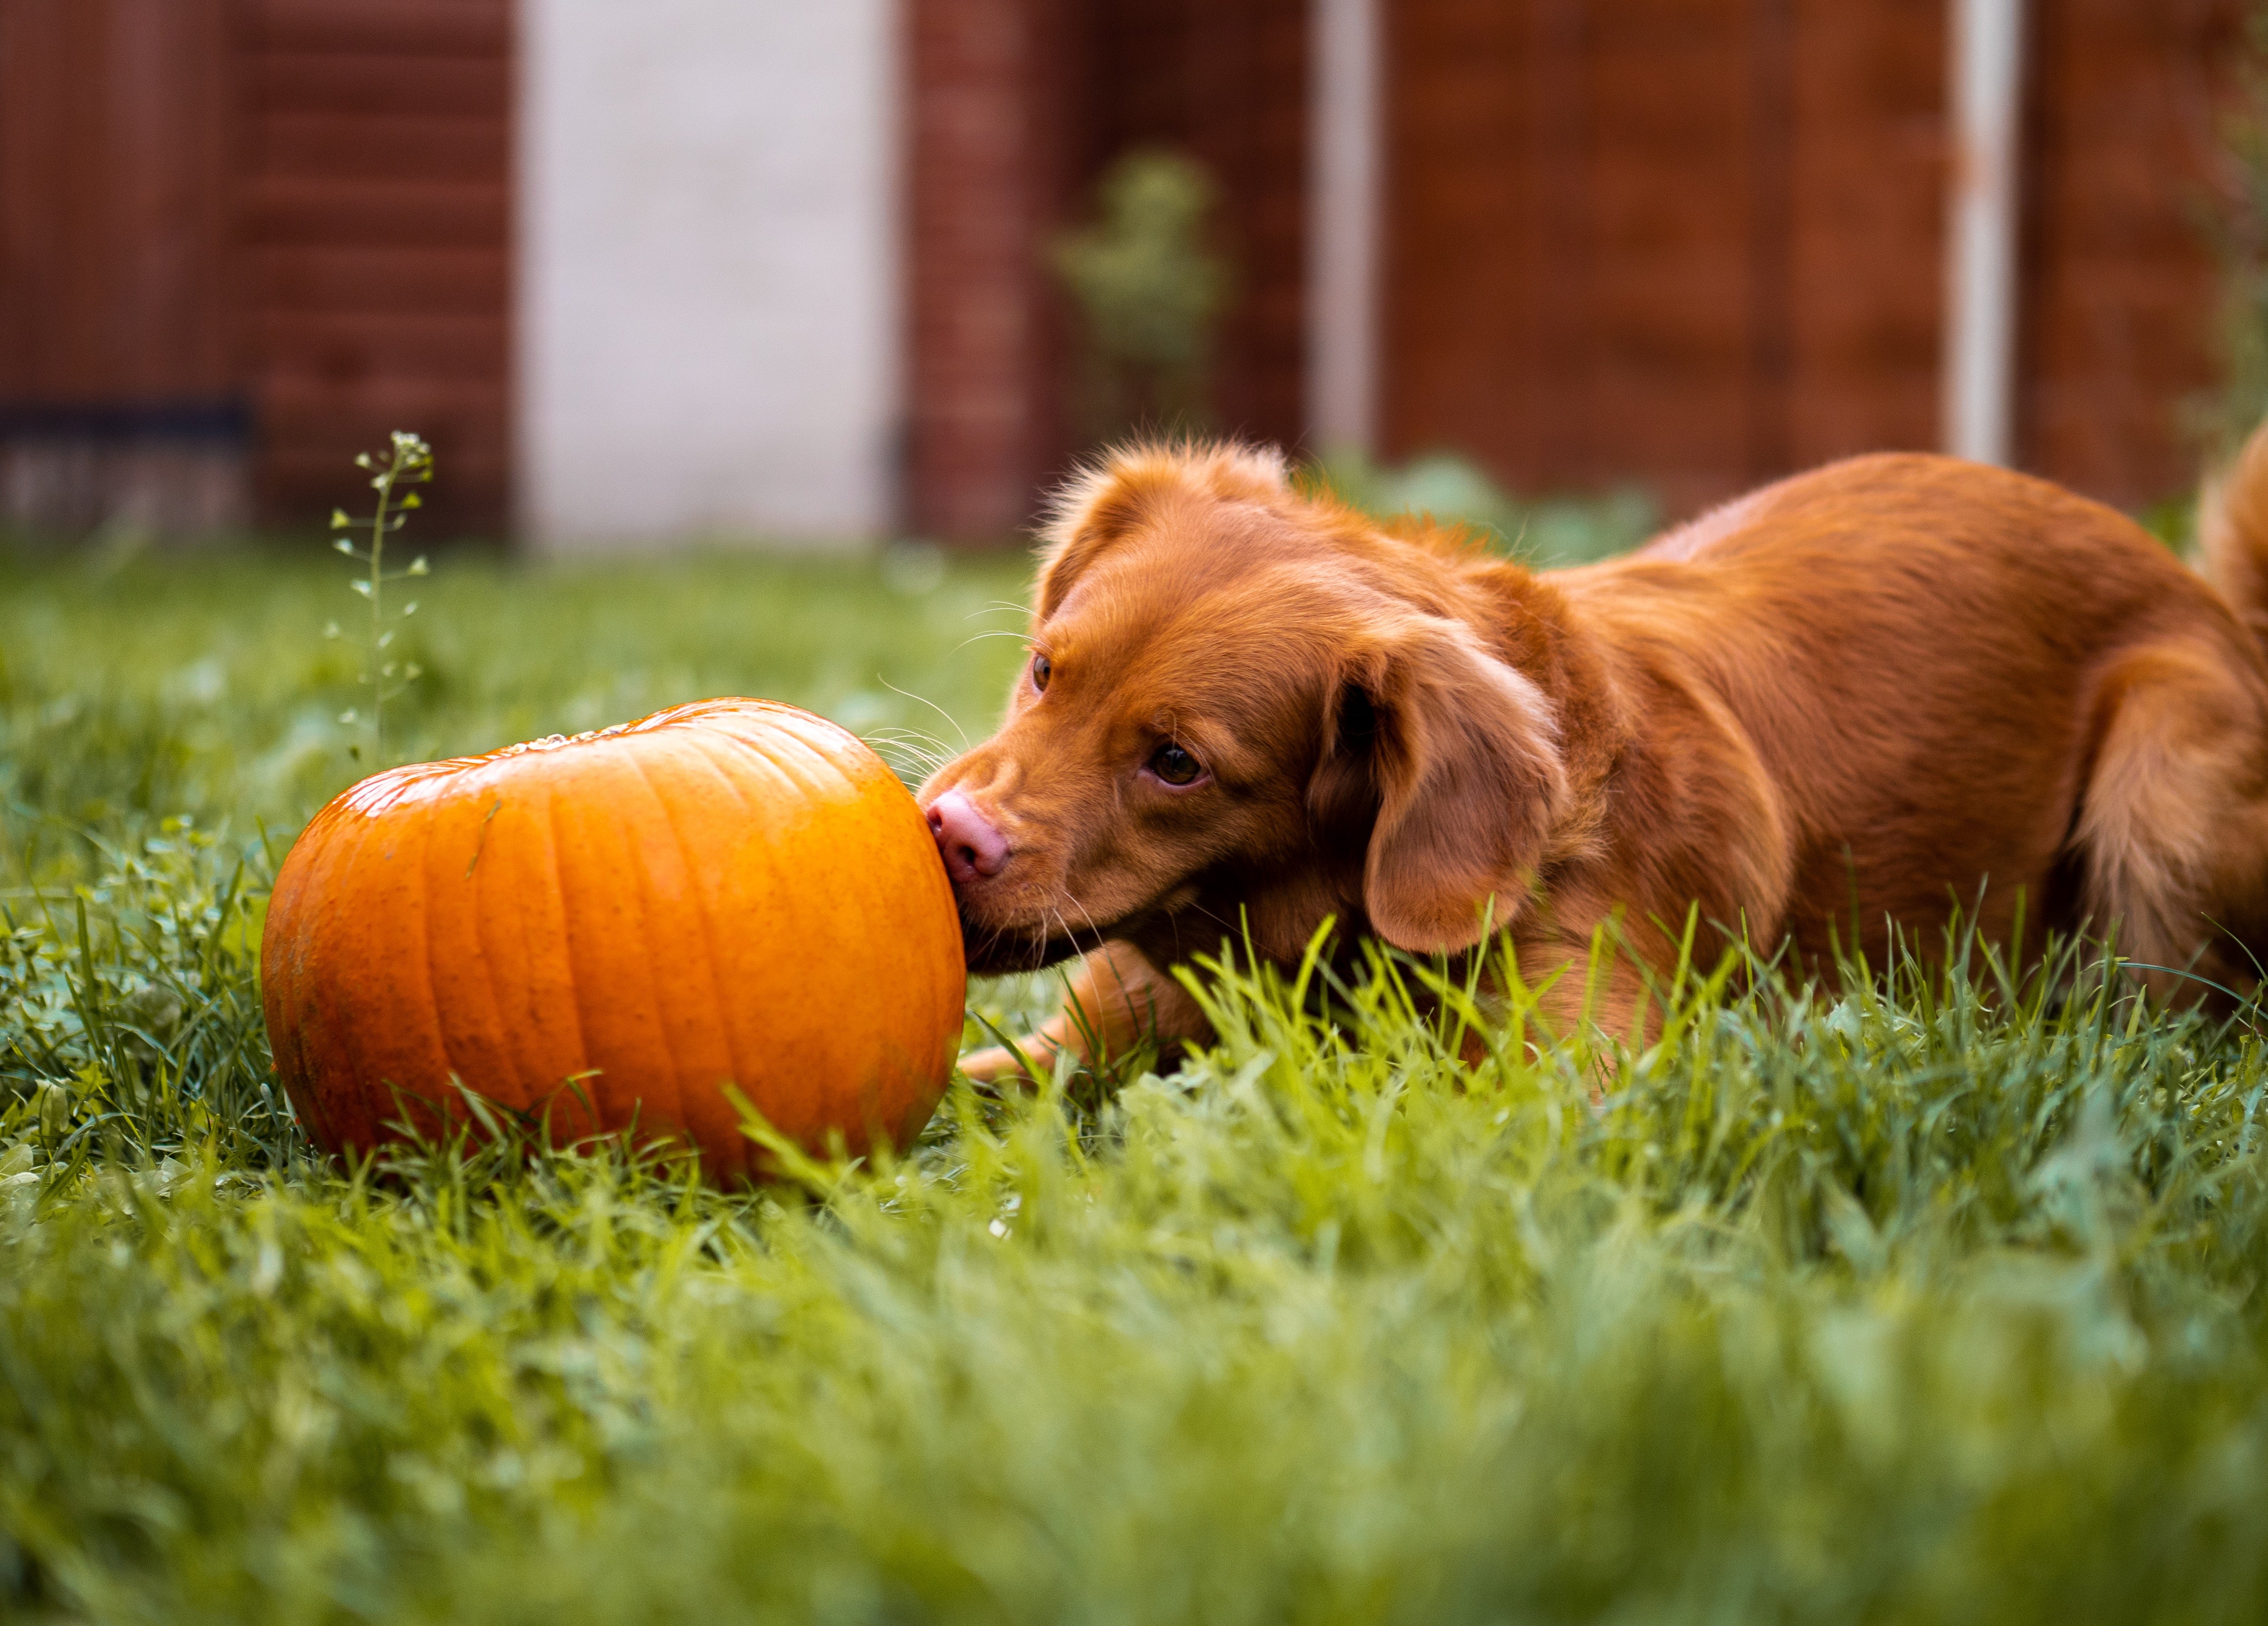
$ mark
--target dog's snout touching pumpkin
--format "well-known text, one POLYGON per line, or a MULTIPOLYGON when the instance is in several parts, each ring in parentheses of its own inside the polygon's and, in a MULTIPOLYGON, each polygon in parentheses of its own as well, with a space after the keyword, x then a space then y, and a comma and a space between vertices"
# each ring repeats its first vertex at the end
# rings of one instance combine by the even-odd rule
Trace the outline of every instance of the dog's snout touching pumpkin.
POLYGON ((966 796, 956 791, 945 792, 928 806, 925 815, 936 838, 948 873, 957 890, 998 875, 1008 861, 1009 847, 1005 837, 966 796))
MULTIPOLYGON (((1605 564, 1540 573, 1429 520, 1381 522, 1291 482, 1280 456, 1236 446, 1132 447, 1075 479, 1046 529, 1030 643, 998 734, 934 775, 923 797, 957 890, 972 971, 1007 971, 1084 954, 1072 1002, 1025 1054, 1208 1032, 1174 969, 1224 947, 1292 965, 1330 921, 1341 969, 1359 970, 1364 938, 1418 953, 1463 953, 1491 929, 1506 935, 1547 1026, 1594 1020, 1619 1038, 1645 1028, 1648 984, 1742 943, 1800 975, 1837 975, 1840 953, 1941 943, 1956 906, 1984 937, 2036 950, 2043 930, 2110 933, 2170 997, 2256 986, 2268 930, 2268 430, 2220 483, 2204 525, 2210 579, 2191 572, 2120 513, 2026 475, 1921 454, 1862 456, 1766 488, 1605 564), (1619 944, 1624 960, 1594 976, 1583 964, 1600 940, 1619 944)), ((977 1074, 1012 1068, 1005 1050, 968 1062, 977 1074)))

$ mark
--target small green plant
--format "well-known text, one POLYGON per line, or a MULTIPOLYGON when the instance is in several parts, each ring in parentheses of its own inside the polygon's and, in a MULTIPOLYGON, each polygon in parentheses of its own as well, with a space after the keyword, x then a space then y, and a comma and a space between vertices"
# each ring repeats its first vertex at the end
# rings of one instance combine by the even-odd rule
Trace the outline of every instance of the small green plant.
MULTIPOLYGON (((355 466, 367 471, 376 497, 373 513, 357 518, 335 508, 330 528, 351 533, 367 526, 368 546, 357 547, 351 534, 338 537, 334 548, 368 567, 350 585, 369 605, 370 633, 367 640, 350 640, 364 650, 369 666, 357 681, 369 685, 372 764, 383 767, 383 711, 386 702, 400 696, 422 673, 416 663, 395 661, 388 653, 401 628, 388 624, 383 596, 387 583, 429 574, 429 564, 421 554, 404 570, 388 573, 383 565, 387 539, 406 525, 409 511, 423 505, 419 492, 405 489, 431 482, 434 460, 430 445, 416 433, 395 430, 389 451, 357 453, 355 466)), ((393 618, 398 623, 416 613, 417 602, 411 600, 393 618)), ((360 720, 359 708, 350 708, 340 715, 340 722, 351 725, 360 720)), ((334 620, 326 628, 326 637, 344 639, 340 623, 334 620)), ((349 753, 360 761, 361 747, 350 745, 349 753)))
POLYGON ((1449 452, 1433 452, 1394 467, 1374 461, 1358 451, 1341 451, 1321 459, 1307 471, 1311 483, 1383 519, 1412 513, 1467 526, 1487 534, 1501 550, 1538 569, 1587 563, 1629 550, 1652 535, 1660 520, 1656 504, 1642 490, 1627 487, 1600 496, 1523 499, 1504 489, 1474 462, 1449 452))
POLYGON ((1081 312, 1085 340, 1085 431, 1099 441, 1135 429, 1199 430, 1209 419, 1209 373, 1215 328, 1230 291, 1231 276, 1226 261, 1206 245, 1208 224, 1218 200, 1218 188, 1204 166, 1187 158, 1159 150, 1137 150, 1117 159, 1099 182, 1097 217, 1092 224, 1061 237, 1053 246, 1053 266, 1081 312))

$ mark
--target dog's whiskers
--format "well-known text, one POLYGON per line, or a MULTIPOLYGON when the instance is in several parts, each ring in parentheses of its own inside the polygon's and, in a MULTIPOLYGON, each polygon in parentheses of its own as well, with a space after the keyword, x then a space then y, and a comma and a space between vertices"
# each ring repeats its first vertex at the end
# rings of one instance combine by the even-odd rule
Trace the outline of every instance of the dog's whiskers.
MULTIPOLYGON (((1100 952, 1104 947, 1105 940, 1101 930, 1090 911, 1067 887, 1059 885, 1057 889, 1059 895, 1081 914, 1094 938, 1095 950, 1081 952, 1100 952)), ((1064 918, 1065 931, 1075 947, 1079 945, 1076 933, 1064 918)), ((1059 910, 1057 918, 1064 918, 1059 910)))
POLYGON ((862 737, 879 749, 885 747, 932 771, 949 761, 953 754, 945 744, 932 736, 914 730, 879 730, 862 737))
POLYGON ((942 707, 924 696, 899 688, 878 674, 877 681, 895 693, 929 707, 953 726, 961 740, 964 752, 970 747, 968 736, 956 719, 942 707))
POLYGON ((970 635, 954 646, 954 653, 974 643, 987 638, 1007 638, 1021 641, 1027 639, 1025 632, 1014 629, 982 629, 970 635))

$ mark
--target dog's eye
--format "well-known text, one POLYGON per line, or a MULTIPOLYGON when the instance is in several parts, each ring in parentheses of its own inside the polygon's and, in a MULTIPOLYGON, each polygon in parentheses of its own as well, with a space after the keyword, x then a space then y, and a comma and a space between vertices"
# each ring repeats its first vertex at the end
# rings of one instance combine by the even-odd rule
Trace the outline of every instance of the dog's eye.
POLYGON ((1159 749, 1151 761, 1151 770, 1161 780, 1169 784, 1179 786, 1189 784, 1200 777, 1204 770, 1197 759, 1176 743, 1169 742, 1159 749))
POLYGON ((1048 688, 1052 670, 1050 660, 1043 654, 1035 654, 1033 658, 1030 670, 1033 683, 1036 690, 1043 691, 1048 688))

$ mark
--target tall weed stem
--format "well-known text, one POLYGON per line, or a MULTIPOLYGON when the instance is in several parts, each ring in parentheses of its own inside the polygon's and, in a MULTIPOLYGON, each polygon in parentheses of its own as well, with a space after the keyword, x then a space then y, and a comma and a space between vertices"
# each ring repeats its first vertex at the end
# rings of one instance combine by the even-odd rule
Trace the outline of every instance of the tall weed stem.
MULTIPOLYGON (((342 532, 366 526, 370 533, 367 548, 357 548, 350 536, 341 536, 334 544, 335 550, 367 565, 367 573, 350 584, 369 604, 371 631, 365 649, 370 666, 358 681, 371 684, 372 765, 384 767, 383 708, 388 699, 398 697, 422 673, 416 663, 399 663, 387 657, 400 629, 387 625, 382 593, 387 582, 429 573, 426 557, 419 555, 406 570, 388 574, 383 566, 386 539, 407 524, 409 511, 423 505, 419 492, 401 488, 431 483, 433 461, 431 445, 412 431, 394 430, 387 452, 357 453, 355 466, 370 472, 370 485, 377 495, 373 513, 362 517, 350 516, 343 509, 334 509, 330 528, 342 532)), ((414 614, 418 606, 413 600, 398 614, 401 620, 414 614)), ((350 725, 359 719, 352 709, 341 715, 341 721, 350 725)), ((328 636, 342 636, 335 621, 326 629, 328 636)))

